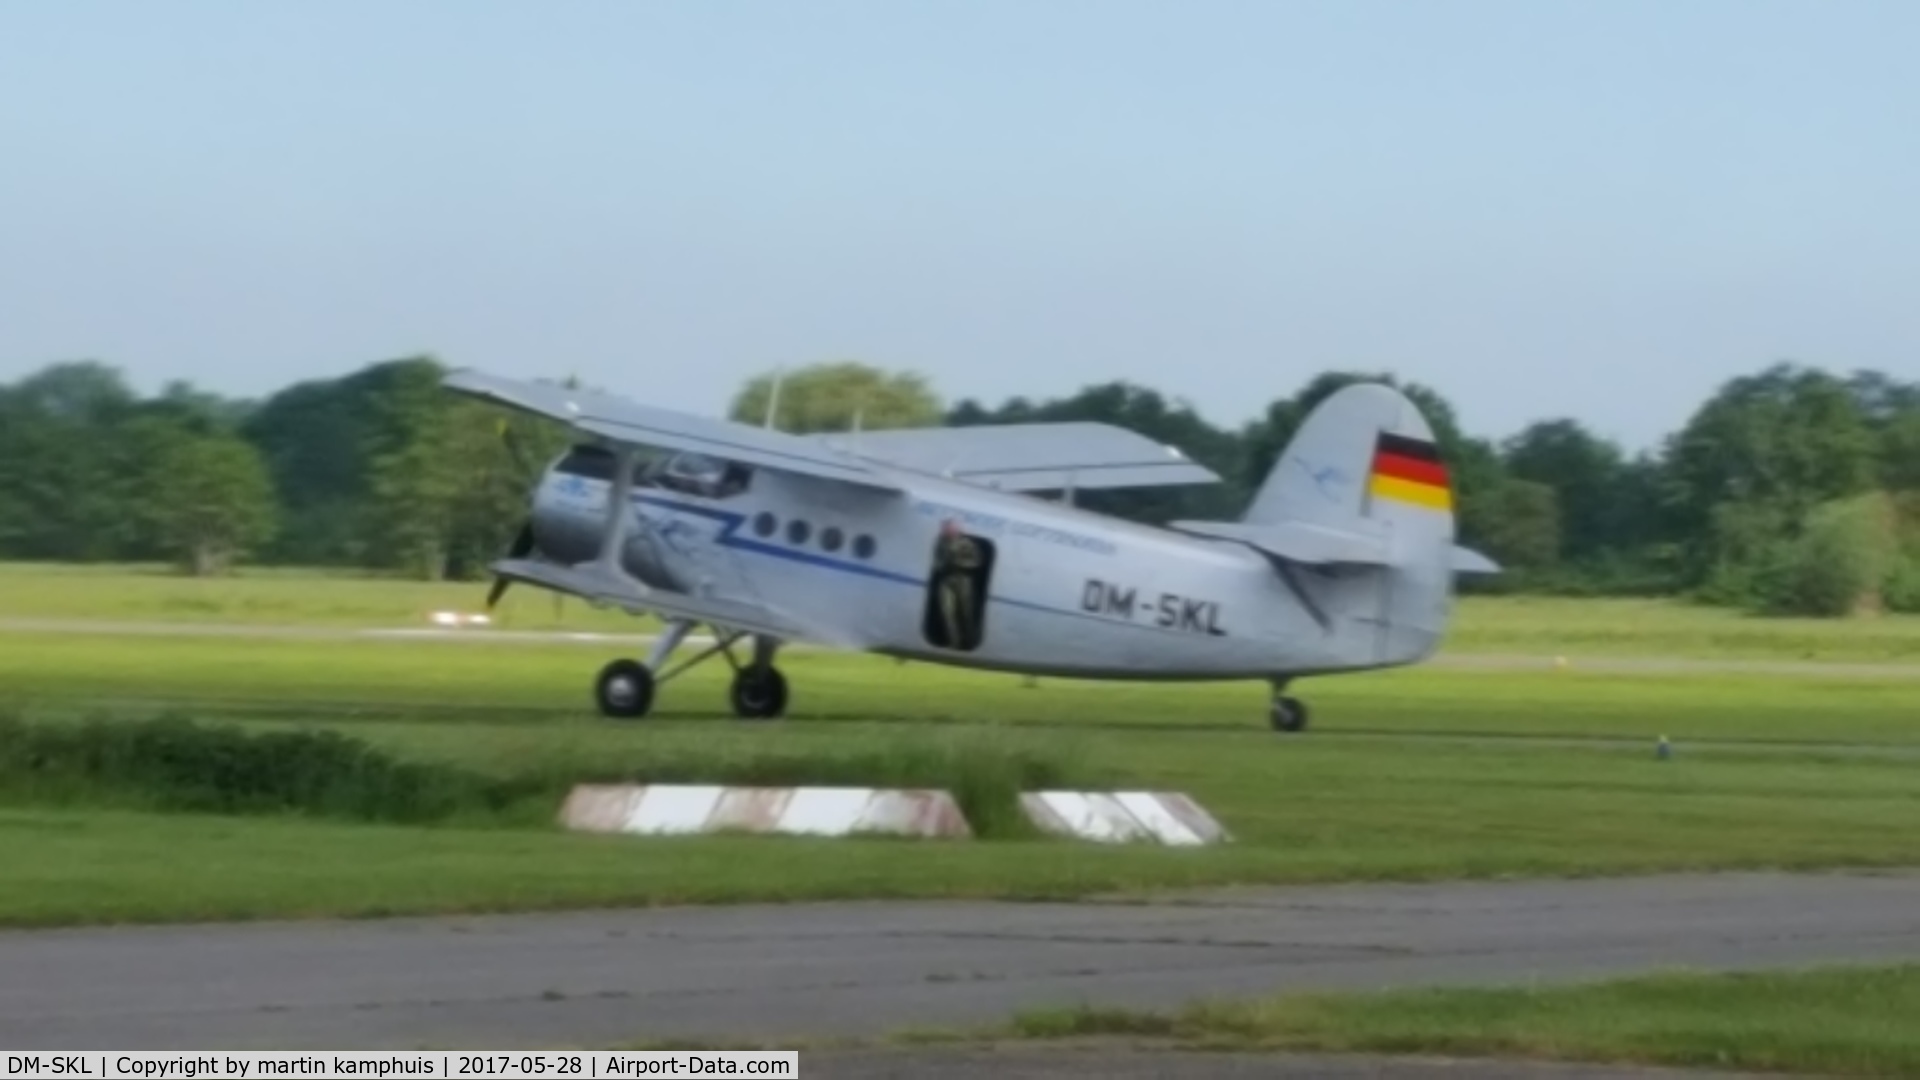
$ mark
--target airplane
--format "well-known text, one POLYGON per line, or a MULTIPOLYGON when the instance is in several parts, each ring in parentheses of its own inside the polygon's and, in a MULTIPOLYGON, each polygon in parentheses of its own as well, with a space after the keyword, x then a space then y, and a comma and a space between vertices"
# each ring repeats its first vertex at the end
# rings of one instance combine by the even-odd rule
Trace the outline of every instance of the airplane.
POLYGON ((457 369, 442 377, 446 390, 565 423, 572 445, 548 463, 531 492, 530 513, 494 574, 489 609, 515 581, 665 622, 648 658, 610 661, 593 684, 599 713, 620 720, 648 716, 660 685, 716 654, 734 667, 729 703, 740 719, 773 720, 786 712, 789 685, 774 660, 781 646, 800 643, 979 670, 1080 679, 1152 681, 1266 680, 1272 690, 1267 722, 1280 733, 1305 730, 1309 711, 1288 689, 1294 679, 1420 664, 1436 651, 1450 616, 1456 575, 1499 573, 1492 559, 1456 543, 1452 483, 1428 422, 1407 396, 1384 383, 1352 383, 1324 399, 1304 420, 1237 520, 1138 524, 1072 505, 1074 491, 1220 482, 1220 476, 1170 447, 1113 424, 1073 421, 793 434, 762 427, 645 405, 611 395, 457 369), (671 656, 699 625, 712 629, 713 646, 669 671, 671 656), (745 664, 732 651, 743 637, 753 646, 745 664))

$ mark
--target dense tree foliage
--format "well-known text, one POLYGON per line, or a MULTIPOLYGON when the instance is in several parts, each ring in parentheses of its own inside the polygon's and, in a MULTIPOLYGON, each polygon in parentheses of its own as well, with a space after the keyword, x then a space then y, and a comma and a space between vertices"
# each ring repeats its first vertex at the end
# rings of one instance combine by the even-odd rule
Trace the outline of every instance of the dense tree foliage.
POLYGON ((843 361, 818 364, 791 372, 767 373, 750 379, 734 396, 727 413, 730 419, 794 433, 806 433, 930 426, 942 423, 942 403, 923 375, 910 372, 890 372, 858 362, 843 361))
MULTIPOLYGON (((1222 486, 1077 494, 1079 504, 1142 521, 1235 517, 1247 503, 1308 411, 1339 387, 1368 378, 1396 384, 1424 408, 1455 476, 1462 538, 1510 569, 1485 589, 1686 595, 1756 610, 1840 615, 1871 607, 1920 610, 1920 386, 1872 371, 1843 375, 1782 363, 1725 382, 1658 450, 1630 456, 1571 417, 1546 418, 1499 442, 1466 433, 1440 391, 1379 372, 1329 371, 1313 377, 1238 430, 1218 428, 1185 403, 1122 381, 1093 385, 1062 399, 943 403, 923 376, 840 360, 782 374, 773 426, 796 432, 1083 419, 1115 422, 1176 446, 1227 478, 1222 486)), ((441 365, 429 356, 375 363, 341 378, 297 383, 260 402, 236 402, 178 383, 147 399, 130 390, 117 370, 92 361, 55 364, 0 389, 0 558, 168 561, 196 574, 219 573, 236 561, 364 567, 415 576, 479 577, 522 524, 527 484, 566 441, 562 429, 440 392, 441 365)), ((773 371, 742 385, 726 413, 754 425, 768 421, 773 371)))

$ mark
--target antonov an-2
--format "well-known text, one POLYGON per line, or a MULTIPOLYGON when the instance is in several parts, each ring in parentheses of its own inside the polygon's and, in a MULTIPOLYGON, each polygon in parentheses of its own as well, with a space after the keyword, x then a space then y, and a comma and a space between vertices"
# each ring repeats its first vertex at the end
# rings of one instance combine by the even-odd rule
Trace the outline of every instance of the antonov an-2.
POLYGON ((1451 485, 1428 423, 1408 397, 1385 384, 1352 384, 1327 397, 1304 421, 1237 521, 1178 521, 1156 528, 1090 512, 1034 493, 1220 481, 1176 450, 1111 424, 1063 422, 802 435, 646 406, 611 396, 458 370, 444 377, 447 389, 561 421, 573 430, 575 445, 548 466, 533 492, 530 517, 503 561, 489 605, 515 580, 666 622, 647 660, 616 659, 599 673, 594 696, 607 717, 646 716, 661 682, 718 652, 735 667, 730 704, 741 718, 776 718, 787 708, 788 686, 773 660, 781 644, 801 642, 1005 673, 1121 680, 1265 680, 1273 686, 1269 722, 1281 732, 1304 729, 1308 711, 1285 690, 1294 678, 1417 664, 1435 651, 1449 619, 1456 573, 1497 573, 1490 559, 1457 545, 1451 485), (711 627, 716 645, 672 672, 661 668, 694 627, 711 627), (754 645, 744 665, 730 649, 743 637, 754 645))

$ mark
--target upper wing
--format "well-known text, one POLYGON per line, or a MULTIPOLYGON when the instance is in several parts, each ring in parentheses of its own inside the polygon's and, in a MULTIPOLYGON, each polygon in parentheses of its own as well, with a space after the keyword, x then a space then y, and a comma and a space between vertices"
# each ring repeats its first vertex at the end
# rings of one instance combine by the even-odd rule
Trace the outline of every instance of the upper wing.
POLYGON ((1190 460, 1178 450, 1121 427, 1104 423, 1071 421, 883 430, 815 436, 821 445, 838 449, 858 458, 1012 491, 1115 488, 1220 482, 1218 474, 1190 460))
POLYGON ((581 431, 619 442, 711 454, 748 464, 841 481, 892 492, 904 489, 875 468, 814 439, 640 404, 603 394, 540 383, 511 380, 464 369, 448 373, 441 382, 446 389, 559 420, 581 431))

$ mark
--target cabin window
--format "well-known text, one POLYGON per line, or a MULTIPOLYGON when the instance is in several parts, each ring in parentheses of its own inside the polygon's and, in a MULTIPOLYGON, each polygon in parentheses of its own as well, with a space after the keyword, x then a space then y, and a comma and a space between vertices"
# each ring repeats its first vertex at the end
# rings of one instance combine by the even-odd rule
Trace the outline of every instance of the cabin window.
POLYGON ((772 536, 777 528, 777 518, 770 512, 762 511, 755 516, 753 525, 754 533, 763 538, 772 536))
POLYGON ((943 532, 937 537, 933 548, 922 631, 927 641, 936 647, 961 651, 975 651, 982 643, 989 590, 996 549, 991 540, 957 531, 951 533, 943 532))
POLYGON ((554 471, 560 474, 601 481, 612 481, 618 459, 612 451, 596 445, 580 444, 570 448, 566 454, 554 467, 554 471))
POLYGON ((807 541, 811 531, 809 523, 802 519, 793 519, 788 522, 787 529, 787 537, 790 543, 797 545, 802 545, 807 541))
POLYGON ((852 546, 852 551, 855 556, 862 560, 870 559, 875 555, 877 547, 875 540, 869 535, 863 534, 856 537, 852 546))
POLYGON ((837 552, 844 544, 844 534, 840 528, 831 526, 822 531, 820 542, 823 549, 828 552, 837 552))

